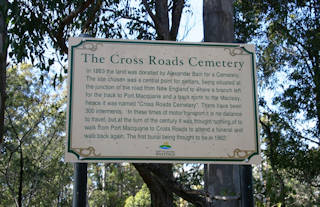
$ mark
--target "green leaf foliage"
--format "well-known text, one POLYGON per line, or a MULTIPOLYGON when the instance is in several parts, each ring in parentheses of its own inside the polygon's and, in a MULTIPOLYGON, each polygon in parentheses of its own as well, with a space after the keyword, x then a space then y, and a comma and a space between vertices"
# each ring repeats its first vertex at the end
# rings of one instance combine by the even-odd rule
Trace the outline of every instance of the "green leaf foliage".
MULTIPOLYGON (((133 166, 127 163, 116 163, 112 164, 108 163, 103 164, 97 163, 98 164, 93 164, 88 167, 88 200, 90 206, 106 206, 123 207, 125 204, 127 198, 136 194, 141 188, 143 184, 143 180, 138 174, 138 173, 133 166)), ((148 201, 150 202, 150 198, 148 201)))
POLYGON ((126 201, 124 207, 149 207, 151 206, 151 202, 150 193, 148 189, 146 184, 145 183, 137 194, 126 199, 126 201))
MULTIPOLYGON (((27 59, 36 68, 41 69, 41 73, 30 70, 31 66, 22 65, 8 70, 6 129, 5 140, 1 149, 0 172, 0 206, 13 206, 22 202, 27 206, 71 206, 71 186, 72 167, 62 161, 65 111, 65 98, 53 93, 50 84, 57 88, 63 79, 62 74, 65 70, 68 38, 83 33, 89 33, 92 37, 144 39, 161 39, 155 24, 141 1, 132 1, 128 0, 114 1, 91 0, 87 1, 68 1, 64 0, 54 1, 18 0, 9 2, 8 13, 9 56, 12 63, 20 63, 27 59), (54 70, 53 80, 49 82, 44 76, 55 66, 58 61, 62 67, 54 70)), ((264 161, 255 175, 256 206, 319 206, 320 168, 320 53, 320 0, 284 0, 280 1, 268 0, 235 0, 234 16, 236 39, 240 42, 252 42, 256 44, 259 91, 272 91, 272 100, 265 100, 264 94, 260 94, 260 117, 264 161)), ((90 206, 101 206, 148 205, 148 194, 141 179, 129 164, 98 164, 89 166, 88 194, 90 206)), ((202 189, 202 170, 200 165, 187 166, 177 165, 174 172, 177 180, 192 189, 202 189)), ((155 14, 155 1, 147 1, 151 11, 155 14)), ((173 1, 169 1, 169 12, 173 11, 173 1)))
POLYGON ((37 78, 32 72, 31 66, 22 64, 21 66, 10 68, 7 72, 8 76, 7 99, 5 126, 6 131, 3 145, 1 149, 0 170, 0 206, 13 206, 17 205, 30 206, 70 206, 71 202, 71 184, 72 166, 63 162, 64 146, 64 127, 65 119, 64 106, 65 98, 51 90, 49 90, 40 84, 37 78))
POLYGON ((236 11, 237 37, 241 40, 255 42, 257 50, 257 62, 260 91, 266 91, 273 94, 272 100, 263 100, 265 94, 260 94, 260 106, 261 116, 260 121, 262 128, 262 136, 265 149, 263 153, 266 160, 265 166, 261 169, 263 185, 265 203, 260 206, 268 204, 272 206, 278 204, 292 206, 320 206, 318 197, 320 182, 320 92, 320 25, 320 2, 316 0, 303 0, 295 1, 291 0, 277 1, 262 0, 256 1, 236 1, 236 11), (306 191, 298 191, 302 194, 296 193, 300 187, 306 191), (301 185, 291 185, 297 182, 301 185))

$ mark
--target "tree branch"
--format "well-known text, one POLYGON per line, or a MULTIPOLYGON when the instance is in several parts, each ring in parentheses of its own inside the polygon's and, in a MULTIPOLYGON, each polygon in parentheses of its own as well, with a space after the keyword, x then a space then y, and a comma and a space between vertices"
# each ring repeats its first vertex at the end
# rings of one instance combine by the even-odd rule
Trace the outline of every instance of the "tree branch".
POLYGON ((13 155, 16 151, 11 151, 10 154, 7 164, 7 166, 5 170, 6 170, 5 173, 5 177, 6 183, 8 187, 15 199, 16 204, 17 202, 16 197, 16 193, 9 181, 10 177, 16 177, 14 176, 9 176, 9 171, 10 163, 12 159, 13 155))
POLYGON ((170 32, 170 40, 176 40, 180 24, 181 20, 182 13, 184 6, 185 1, 183 0, 175 0, 173 1, 172 16, 172 24, 170 32))
POLYGON ((19 180, 18 197, 18 203, 19 207, 22 207, 22 201, 23 197, 22 199, 23 182, 24 167, 24 163, 23 150, 21 144, 23 143, 20 143, 20 148, 19 146, 20 150, 19 149, 20 156, 20 160, 19 164, 20 162, 19 180))
POLYGON ((66 54, 68 51, 68 49, 66 45, 66 41, 63 37, 63 34, 65 26, 72 23, 73 19, 80 13, 81 13, 86 9, 92 4, 93 4, 94 0, 89 0, 85 2, 76 10, 77 11, 72 12, 62 20, 57 30, 57 32, 55 36, 57 41, 58 46, 60 47, 62 52, 66 54))
POLYGON ((270 126, 265 123, 260 119, 259 121, 263 127, 266 132, 267 136, 269 137, 270 153, 270 162, 271 168, 274 174, 277 178, 279 182, 280 187, 279 192, 280 190, 280 198, 283 204, 284 203, 285 203, 286 192, 285 191, 285 185, 282 177, 279 172, 277 166, 276 168, 275 163, 276 161, 274 157, 276 153, 275 150, 276 146, 275 146, 270 126))
MULTIPOLYGON (((129 15, 128 12, 122 12, 121 14, 117 15, 117 20, 122 18, 125 19, 132 20, 137 22, 141 24, 144 24, 155 29, 156 29, 155 25, 148 21, 144 21, 142 20, 138 17, 134 17, 129 15)), ((113 9, 106 8, 105 11, 107 11, 111 12, 115 14, 118 12, 113 9)))
POLYGON ((155 29, 156 29, 154 25, 151 23, 150 22, 141 20, 138 18, 127 15, 121 15, 121 18, 127 19, 131 20, 136 21, 141 24, 144 24, 155 29))
MULTIPOLYGON (((19 134, 16 129, 16 128, 13 123, 13 121, 11 115, 7 109, 4 111, 6 111, 7 117, 9 121, 9 122, 14 134, 15 134, 17 140, 19 140, 19 134)), ((15 152, 18 148, 14 150, 15 152)))
POLYGON ((168 191, 172 192, 184 199, 200 207, 201 206, 205 206, 205 198, 209 195, 203 191, 198 191, 190 189, 188 189, 182 185, 178 183, 175 179, 171 179, 168 177, 164 175, 163 171, 160 166, 156 165, 146 164, 139 164, 135 163, 134 165, 137 169, 139 172, 143 170, 143 171, 152 172, 147 176, 152 176, 152 178, 157 180, 157 182, 161 183, 161 185, 165 187, 168 191))
POLYGON ((90 30, 89 28, 90 26, 93 22, 96 16, 96 14, 101 7, 102 5, 102 0, 98 0, 98 1, 94 8, 93 9, 91 16, 89 17, 86 23, 83 27, 82 29, 82 33, 85 33, 89 31, 90 30))
POLYGON ((147 4, 147 0, 142 0, 142 2, 151 18, 153 21, 155 25, 156 31, 159 26, 159 21, 157 17, 155 16, 151 10, 151 9, 148 3, 147 4))

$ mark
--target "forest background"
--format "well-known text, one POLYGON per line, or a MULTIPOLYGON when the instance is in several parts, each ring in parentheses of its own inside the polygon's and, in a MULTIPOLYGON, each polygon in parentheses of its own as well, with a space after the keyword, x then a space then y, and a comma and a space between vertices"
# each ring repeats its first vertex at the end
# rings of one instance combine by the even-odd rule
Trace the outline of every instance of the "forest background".
MULTIPOLYGON (((38 1, 32 0, 22 0, 12 1, 0 0, 0 82, 1 86, 0 125, 1 136, 0 179, 0 206, 72 206, 72 184, 73 166, 63 161, 65 132, 66 91, 64 81, 67 75, 67 53, 68 37, 86 33, 94 37, 125 39, 136 39, 184 41, 185 35, 194 25, 203 23, 192 21, 196 13, 188 0, 135 1, 129 0, 108 1, 98 0, 79 1, 49 0, 38 1), (181 17, 187 19, 186 24, 181 24, 181 17)), ((252 1, 248 0, 234 0, 234 19, 236 41, 256 44, 259 96, 259 103, 263 164, 254 167, 254 190, 255 206, 320 206, 320 180, 320 56, 320 2, 316 0, 283 0, 279 1, 265 0, 252 1)), ((88 165, 88 202, 90 206, 150 206, 152 202, 170 201, 172 206, 204 206, 207 195, 203 186, 204 178, 203 166, 199 164, 153 165, 133 165, 126 163, 100 163, 88 165)), ((204 9, 208 1, 204 1, 204 9)))

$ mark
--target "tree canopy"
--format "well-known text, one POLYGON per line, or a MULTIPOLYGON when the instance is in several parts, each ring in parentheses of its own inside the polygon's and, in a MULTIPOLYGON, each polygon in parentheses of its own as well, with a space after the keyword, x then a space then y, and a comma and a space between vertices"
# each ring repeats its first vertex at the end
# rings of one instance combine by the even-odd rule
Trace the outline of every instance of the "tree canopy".
MULTIPOLYGON (((67 72, 66 63, 69 36, 77 36, 81 33, 89 33, 92 37, 116 38, 176 40, 179 31, 181 16, 191 11, 188 6, 189 1, 180 0, 158 1, 150 0, 132 1, 128 0, 106 1, 99 0, 73 1, 60 0, 56 1, 16 0, 18 1, 1 1, 0 10, 1 108, 6 97, 5 135, 1 147, 1 174, 0 181, 3 187, 0 196, 1 205, 19 205, 23 201, 30 205, 42 203, 46 206, 50 200, 62 205, 70 205, 70 195, 71 167, 63 163, 64 98, 59 95, 52 95, 50 85, 57 87, 62 83, 67 72), (32 66, 19 65, 25 61, 30 62, 32 66), (49 72, 53 72, 52 79, 45 78, 49 72), (7 96, 2 92, 7 88, 7 96), (41 69, 36 72, 30 68, 41 69), (40 202, 44 197, 49 199, 40 202), (6 65, 7 53, 9 58, 6 65)), ((294 206, 319 205, 320 151, 320 6, 319 0, 284 0, 280 1, 264 0, 253 1, 247 0, 236 0, 234 4, 234 19, 236 40, 242 42, 252 42, 256 44, 258 76, 261 135, 263 142, 263 164, 255 169, 255 193, 257 206, 288 205, 294 206)), ((195 205, 204 205, 207 195, 200 186, 203 184, 201 167, 194 165, 192 169, 200 168, 199 173, 185 174, 174 166, 149 165, 141 164, 136 166, 150 190, 150 198, 154 201, 157 190, 165 192, 172 205, 175 198, 172 193, 182 197, 195 205)), ((112 166, 100 165, 89 168, 92 188, 97 188, 100 192, 92 190, 90 196, 98 203, 104 203, 98 197, 103 196, 106 191, 100 182, 107 182, 101 174, 107 172, 111 175, 123 176, 117 172, 126 169, 129 173, 134 172, 124 166, 112 166)), ((131 190, 124 193, 119 202, 123 204, 128 196, 127 205, 137 202, 139 197, 147 196, 141 180, 135 180, 133 175, 130 179, 135 187, 128 183, 124 186, 131 190)), ((120 185, 110 185, 116 192, 121 191, 120 185)), ((115 199, 118 194, 108 198, 115 199)))
POLYGON ((262 137, 265 144, 264 155, 271 168, 267 176, 273 175, 276 179, 274 187, 269 187, 279 194, 272 198, 272 202, 278 202, 284 205, 288 204, 295 205, 290 194, 297 195, 292 189, 292 179, 309 186, 309 202, 314 205, 318 202, 316 190, 319 186, 319 179, 320 169, 318 164, 320 160, 319 141, 320 118, 319 114, 320 98, 319 78, 320 22, 320 2, 316 0, 306 1, 293 1, 289 0, 283 1, 239 1, 236 5, 237 13, 240 18, 236 21, 238 25, 237 30, 238 38, 244 40, 253 40, 257 46, 257 63, 259 71, 260 101, 260 112, 261 116, 260 123, 262 127, 262 137), (266 96, 262 93, 272 94, 266 96))
POLYGON ((8 97, 5 118, 5 132, 4 146, 1 150, 0 171, 1 195, 1 206, 18 206, 27 205, 48 206, 53 204, 60 205, 70 205, 70 201, 72 168, 63 161, 64 130, 65 114, 64 110, 65 100, 65 96, 53 92, 46 87, 41 87, 41 84, 32 71, 31 66, 25 64, 18 67, 13 67, 7 70, 7 93, 8 97))

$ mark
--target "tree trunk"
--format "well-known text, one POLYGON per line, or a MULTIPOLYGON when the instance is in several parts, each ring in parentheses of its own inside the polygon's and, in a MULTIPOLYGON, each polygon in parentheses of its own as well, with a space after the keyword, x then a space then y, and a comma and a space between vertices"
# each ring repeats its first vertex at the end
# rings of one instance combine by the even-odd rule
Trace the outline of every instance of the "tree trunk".
POLYGON ((233 5, 233 0, 203 0, 203 12, 204 34, 204 42, 221 42, 230 43, 234 42, 234 38, 233 5))
MULTIPOLYGON (((248 207, 253 206, 253 198, 247 195, 253 192, 248 189, 252 189, 251 177, 247 174, 252 172, 250 166, 228 165, 209 165, 205 167, 205 188, 210 195, 212 200, 207 203, 207 206, 224 207, 240 207, 238 206, 248 207), (225 200, 220 196, 225 196, 225 200)), ((233 2, 232 0, 204 0, 203 3, 204 42, 219 42, 230 43, 234 42, 233 2)))
POLYGON ((6 77, 7 53, 8 43, 7 30, 7 26, 6 21, 7 17, 8 1, 6 0, 1 0, 0 3, 0 143, 1 145, 3 141, 4 129, 4 121, 5 103, 5 99, 6 77))
MULTIPOLYGON (((159 0, 155 1, 155 15, 152 11, 149 5, 146 0, 142 0, 143 3, 147 10, 155 25, 158 40, 171 40, 175 41, 177 36, 178 30, 180 24, 181 16, 184 5, 184 0, 173 0, 172 16, 171 21, 171 29, 169 22, 170 21, 168 12, 168 0, 159 0)), ((169 207, 173 206, 173 194, 171 190, 170 190, 159 181, 159 177, 153 174, 147 167, 149 165, 151 168, 155 166, 160 169, 164 176, 168 178, 173 178, 172 164, 133 164, 147 185, 150 191, 152 207, 169 207)))
POLYGON ((239 165, 209 165, 205 167, 206 172, 205 176, 205 187, 206 191, 211 195, 212 201, 207 203, 207 207, 239 207, 240 205, 239 199, 240 193, 240 180, 239 165), (225 196, 225 200, 223 200, 222 196, 225 196))
POLYGON ((155 6, 157 21, 157 39, 164 40, 169 40, 170 38, 169 20, 168 13, 168 4, 167 0, 159 0, 155 1, 155 6))
POLYGON ((172 169, 172 164, 134 164, 135 167, 138 171, 140 175, 149 188, 151 196, 151 203, 152 207, 173 207, 173 196, 172 192, 167 189, 166 188, 158 179, 159 179, 156 175, 155 176, 149 168, 148 170, 148 165, 159 165, 156 167, 161 168, 161 172, 163 172, 164 176, 172 177, 173 176, 172 169))
POLYGON ((22 207, 23 201, 22 203, 23 199, 23 184, 24 168, 24 160, 22 147, 21 142, 19 148, 20 159, 19 164, 20 162, 19 176, 19 180, 18 197, 18 206, 21 207, 22 207))

